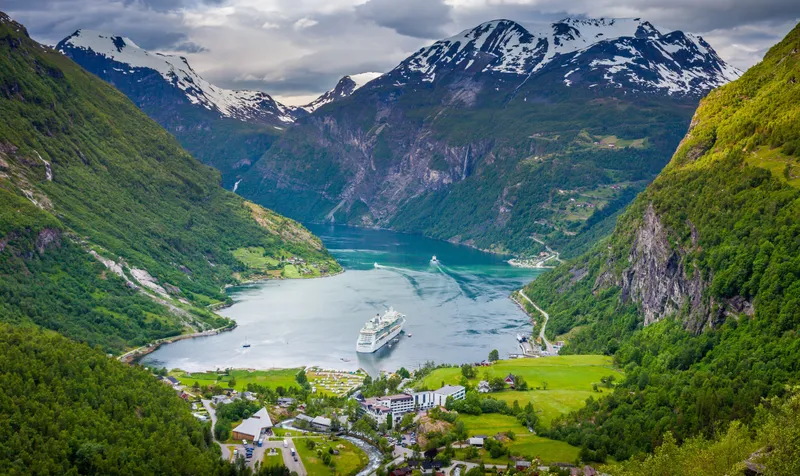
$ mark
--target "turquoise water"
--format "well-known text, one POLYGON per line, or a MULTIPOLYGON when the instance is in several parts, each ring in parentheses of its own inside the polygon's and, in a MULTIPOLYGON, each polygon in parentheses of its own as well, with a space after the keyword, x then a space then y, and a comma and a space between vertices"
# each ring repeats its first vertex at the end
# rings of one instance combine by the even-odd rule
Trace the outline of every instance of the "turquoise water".
POLYGON ((353 369, 361 367, 373 373, 383 369, 395 370, 401 366, 415 367, 427 361, 455 363, 473 362, 485 359, 491 349, 498 349, 502 355, 517 351, 516 332, 530 329, 529 320, 508 297, 511 292, 535 278, 542 270, 512 268, 502 257, 445 242, 394 232, 319 225, 309 225, 310 230, 318 235, 346 270, 344 274, 324 279, 271 281, 231 289, 235 304, 219 312, 238 321, 237 330, 216 336, 182 341, 161 348, 146 358, 145 363, 194 371, 228 367, 263 368, 319 365, 329 368, 353 369), (369 355, 355 353, 355 341, 364 322, 391 306, 408 317, 400 342, 369 355), (439 258, 439 264, 430 262, 433 254, 439 258), (252 347, 242 348, 245 338, 252 347))

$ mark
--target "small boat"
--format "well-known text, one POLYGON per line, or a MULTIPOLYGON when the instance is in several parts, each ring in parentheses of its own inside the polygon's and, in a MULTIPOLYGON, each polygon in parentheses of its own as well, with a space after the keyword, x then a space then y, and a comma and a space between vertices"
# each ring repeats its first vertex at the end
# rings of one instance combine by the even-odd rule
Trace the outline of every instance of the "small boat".
POLYGON ((244 348, 249 348, 252 346, 247 342, 247 338, 245 342, 242 346, 244 348))
POLYGON ((374 262, 374 267, 377 268, 379 267, 379 264, 376 262, 374 262))
POLYGON ((434 263, 438 263, 438 260, 436 256, 437 255, 433 255, 431 259, 431 262, 434 263))
POLYGON ((410 337, 408 338, 412 337, 412 335, 410 332, 408 335, 407 333, 407 337, 410 337))

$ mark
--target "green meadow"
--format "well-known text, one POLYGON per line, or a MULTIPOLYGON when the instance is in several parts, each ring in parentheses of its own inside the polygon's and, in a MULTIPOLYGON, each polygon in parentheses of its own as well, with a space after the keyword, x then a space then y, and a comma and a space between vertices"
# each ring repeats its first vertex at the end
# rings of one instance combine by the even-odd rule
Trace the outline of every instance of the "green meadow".
POLYGON ((184 385, 191 387, 196 382, 201 386, 216 386, 231 387, 237 390, 242 391, 246 389, 248 384, 252 383, 262 385, 274 389, 280 386, 287 388, 291 386, 298 386, 295 379, 296 374, 300 371, 299 367, 294 369, 285 369, 263 370, 251 371, 242 369, 238 370, 232 370, 228 373, 222 372, 197 372, 191 373, 180 370, 175 370, 169 373, 178 379, 184 385), (231 378, 235 378, 235 385, 230 385, 231 378))
MULTIPOLYGON (((600 391, 607 390, 600 387, 600 379, 605 376, 614 375, 619 382, 624 374, 613 368, 610 357, 599 355, 570 355, 528 359, 516 359, 499 361, 488 367, 477 367, 477 377, 471 380, 470 384, 475 385, 488 374, 489 378, 498 377, 505 378, 509 373, 524 378, 530 389, 526 391, 516 391, 508 388, 500 392, 491 392, 489 396, 512 403, 516 399, 522 407, 530 401, 545 424, 549 424, 555 417, 581 408, 588 397, 602 395, 593 391, 592 385, 597 382, 600 391)), ((443 384, 458 384, 462 377, 460 368, 443 368, 435 370, 423 379, 419 386, 431 389, 437 388, 443 384)))
POLYGON ((315 439, 316 445, 314 449, 309 449, 303 439, 294 439, 295 447, 306 470, 311 475, 353 475, 368 464, 368 457, 363 451, 348 441, 344 440, 330 440, 326 439, 315 439), (339 455, 331 455, 333 467, 325 465, 317 451, 328 452, 330 447, 339 451, 339 455))
MULTIPOLYGON (((532 459, 539 457, 544 463, 559 462, 572 462, 578 457, 579 449, 564 442, 541 437, 531 433, 528 429, 521 425, 515 417, 497 414, 485 414, 480 416, 462 415, 458 418, 464 423, 470 436, 479 435, 484 435, 492 437, 500 433, 507 433, 511 430, 515 435, 515 440, 509 440, 504 443, 513 454, 532 459)), ((491 458, 485 451, 480 450, 480 459, 486 463, 497 464, 504 464, 509 460, 505 457, 496 459, 491 458)), ((463 459, 464 450, 457 451, 457 458, 463 459)))

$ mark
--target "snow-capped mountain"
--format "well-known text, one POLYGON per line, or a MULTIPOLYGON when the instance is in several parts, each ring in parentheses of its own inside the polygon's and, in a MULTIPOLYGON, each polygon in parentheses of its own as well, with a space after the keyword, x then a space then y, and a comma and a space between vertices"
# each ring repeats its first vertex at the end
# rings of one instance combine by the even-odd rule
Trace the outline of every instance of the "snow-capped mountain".
POLYGON ((664 34, 651 24, 640 19, 588 19, 568 19, 531 31, 510 20, 498 20, 487 22, 419 50, 386 75, 398 86, 419 81, 432 82, 453 72, 529 77, 541 73, 563 70, 562 81, 568 86, 582 85, 589 87, 624 87, 634 91, 700 96, 712 89, 740 77, 741 72, 723 61, 701 37, 677 31, 664 34))
POLYGON ((334 88, 326 92, 310 103, 299 108, 310 113, 324 105, 350 96, 355 91, 365 85, 369 82, 383 75, 383 73, 373 72, 362 73, 344 76, 337 84, 334 88))
POLYGON ((277 125, 295 122, 294 108, 284 106, 262 91, 229 90, 211 84, 195 72, 184 57, 151 52, 141 48, 128 38, 91 30, 79 30, 57 44, 56 49, 107 81, 115 85, 129 96, 136 96, 137 85, 152 95, 153 81, 164 80, 162 86, 178 91, 178 95, 171 95, 173 99, 182 97, 192 105, 199 106, 224 118, 232 118, 247 122, 267 123, 277 125))

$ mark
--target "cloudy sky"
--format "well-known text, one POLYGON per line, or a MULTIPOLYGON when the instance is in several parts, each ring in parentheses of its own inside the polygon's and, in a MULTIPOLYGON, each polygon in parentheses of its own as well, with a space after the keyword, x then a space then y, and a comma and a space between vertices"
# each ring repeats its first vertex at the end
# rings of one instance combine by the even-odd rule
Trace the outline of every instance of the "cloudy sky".
POLYGON ((800 19, 800 0, 372 0, 3 0, 0 9, 27 26, 32 38, 51 45, 82 27, 130 37, 143 48, 186 55, 194 68, 213 83, 230 88, 262 90, 289 104, 301 104, 330 88, 345 74, 369 71, 387 71, 422 46, 488 20, 503 18, 514 20, 530 28, 566 17, 644 18, 665 31, 679 30, 701 34, 729 62, 743 70, 758 61, 769 47, 781 39, 800 19))

